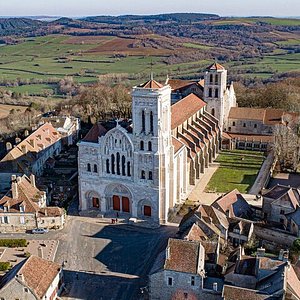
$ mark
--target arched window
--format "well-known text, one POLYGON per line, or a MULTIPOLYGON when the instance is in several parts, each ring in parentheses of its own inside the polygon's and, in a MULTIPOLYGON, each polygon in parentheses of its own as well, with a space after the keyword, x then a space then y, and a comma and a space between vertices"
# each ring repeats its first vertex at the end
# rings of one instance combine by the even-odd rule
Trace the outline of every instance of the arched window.
POLYGON ((93 167, 94 171, 94 173, 98 173, 98 167, 95 163, 94 165, 94 169, 93 167))
POLYGON ((87 165, 87 171, 90 172, 91 172, 91 164, 89 162, 87 165))
POLYGON ((125 176, 126 176, 126 160, 124 155, 122 155, 122 175, 125 176))
POLYGON ((219 89, 217 87, 215 90, 215 98, 218 98, 219 96, 219 89))
POLYGON ((215 116, 215 110, 216 109, 212 108, 211 113, 212 116, 215 116))
POLYGON ((145 113, 143 109, 142 114, 142 132, 145 132, 145 113))
POLYGON ((212 88, 209 88, 209 97, 212 97, 212 88))
POLYGON ((152 143, 150 140, 148 143, 148 151, 152 151, 152 143))
POLYGON ((115 156, 113 153, 111 156, 111 166, 112 174, 115 174, 115 156))
POLYGON ((154 125, 153 117, 153 113, 151 110, 150 115, 150 133, 153 133, 154 129, 153 126, 154 128, 153 123, 154 125))
POLYGON ((153 171, 149 171, 148 178, 150 180, 152 180, 153 179, 152 172, 153 171))
POLYGON ((217 73, 215 76, 215 84, 218 84, 218 79, 219 81, 218 75, 217 73))
POLYGON ((117 152, 117 175, 120 175, 121 174, 120 169, 120 154, 121 153, 117 152))
POLYGON ((110 171, 110 162, 108 158, 106 161, 106 173, 108 173, 109 175, 110 171))
POLYGON ((210 74, 210 83, 213 83, 213 74, 210 74))
POLYGON ((143 169, 141 172, 141 179, 145 179, 146 177, 145 171, 143 169))
POLYGON ((142 140, 140 143, 140 150, 142 150, 143 152, 144 148, 144 142, 142 140))
POLYGON ((127 162, 127 176, 130 177, 131 175, 131 163, 129 162, 127 162))

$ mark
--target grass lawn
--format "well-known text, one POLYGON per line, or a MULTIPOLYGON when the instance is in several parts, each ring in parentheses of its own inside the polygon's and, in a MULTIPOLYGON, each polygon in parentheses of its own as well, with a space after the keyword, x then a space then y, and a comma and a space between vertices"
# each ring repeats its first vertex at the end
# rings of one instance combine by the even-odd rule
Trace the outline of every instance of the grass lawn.
POLYGON ((220 167, 218 169, 214 174, 211 179, 206 188, 206 192, 219 192, 223 193, 228 192, 236 188, 242 193, 248 192, 253 184, 259 171, 264 159, 263 154, 258 152, 253 152, 249 153, 249 151, 236 150, 233 152, 225 151, 220 154, 216 162, 220 163, 220 167))

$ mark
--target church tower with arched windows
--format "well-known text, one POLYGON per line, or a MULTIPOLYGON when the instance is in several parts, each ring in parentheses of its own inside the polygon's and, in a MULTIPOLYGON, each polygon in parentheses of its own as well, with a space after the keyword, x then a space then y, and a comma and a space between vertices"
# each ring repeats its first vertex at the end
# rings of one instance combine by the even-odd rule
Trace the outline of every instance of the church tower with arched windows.
POLYGON ((206 69, 205 77, 204 82, 204 99, 207 104, 207 111, 219 120, 220 128, 223 130, 225 130, 227 126, 227 122, 230 108, 236 106, 236 101, 234 91, 231 84, 227 89, 227 70, 221 65, 215 62, 206 69))
POLYGON ((150 81, 133 89, 132 96, 133 135, 134 153, 134 157, 135 163, 134 168, 135 180, 147 185, 150 183, 154 190, 158 191, 157 197, 151 200, 157 202, 154 206, 158 208, 159 218, 163 222, 167 219, 168 209, 169 209, 168 202, 170 191, 169 185, 170 179, 170 174, 169 170, 170 164, 170 153, 172 144, 171 135, 171 89, 169 85, 164 86, 152 79, 150 81))

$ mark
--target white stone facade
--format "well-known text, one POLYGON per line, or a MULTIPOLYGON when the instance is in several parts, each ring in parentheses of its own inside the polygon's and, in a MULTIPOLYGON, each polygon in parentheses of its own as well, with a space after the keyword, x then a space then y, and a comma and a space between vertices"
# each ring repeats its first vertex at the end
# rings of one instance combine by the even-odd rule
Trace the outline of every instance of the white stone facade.
POLYGON ((145 219, 160 223, 166 222, 170 211, 173 207, 185 200, 192 187, 215 157, 220 147, 221 131, 217 119, 205 110, 206 103, 196 96, 192 94, 179 101, 171 107, 171 89, 169 85, 163 86, 153 80, 142 86, 135 87, 132 92, 132 116, 133 126, 132 130, 125 129, 118 124, 115 128, 101 134, 93 140, 84 139, 78 143, 79 149, 78 163, 79 171, 79 183, 80 211, 96 210, 100 213, 114 212, 116 217, 120 212, 139 219, 145 219))

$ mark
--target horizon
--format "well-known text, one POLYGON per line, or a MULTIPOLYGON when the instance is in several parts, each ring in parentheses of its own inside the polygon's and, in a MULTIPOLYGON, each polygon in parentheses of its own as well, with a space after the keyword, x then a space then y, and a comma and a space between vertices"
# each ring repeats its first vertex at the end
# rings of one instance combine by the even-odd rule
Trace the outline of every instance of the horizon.
POLYGON ((222 0, 216 0, 213 2, 208 2, 196 3, 192 0, 181 1, 177 0, 167 0, 163 1, 157 0, 152 0, 151 5, 147 3, 139 3, 132 6, 132 0, 123 0, 121 4, 116 0, 112 0, 108 3, 101 0, 63 0, 65 1, 53 0, 50 3, 45 0, 25 0, 21 4, 19 0, 12 0, 0 3, 1 17, 33 17, 37 16, 78 18, 88 16, 98 16, 102 15, 107 16, 136 15, 152 15, 174 13, 199 13, 216 14, 222 17, 253 17, 251 16, 263 17, 268 16, 273 17, 296 18, 300 16, 300 1, 296 0, 266 0, 263 2, 259 0, 254 0, 250 3, 240 3, 240 0, 228 0, 225 5, 222 0), (299 13, 295 16, 295 11, 299 13))

